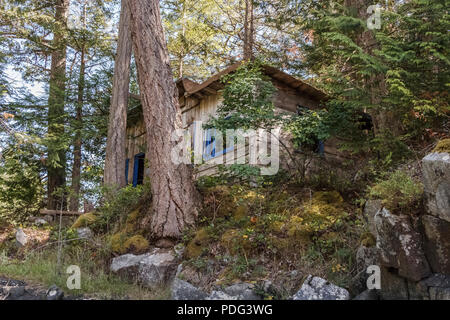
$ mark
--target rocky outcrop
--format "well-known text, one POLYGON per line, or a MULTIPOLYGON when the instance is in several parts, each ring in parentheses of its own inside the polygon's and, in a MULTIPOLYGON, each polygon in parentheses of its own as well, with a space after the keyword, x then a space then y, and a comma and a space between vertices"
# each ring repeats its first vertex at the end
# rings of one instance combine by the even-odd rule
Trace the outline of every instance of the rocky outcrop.
POLYGON ((328 282, 327 280, 309 275, 303 284, 300 290, 293 296, 293 300, 349 300, 350 296, 349 292, 345 289, 337 286, 328 282))
POLYGON ((427 209, 428 213, 450 223, 450 154, 446 153, 431 153, 422 160, 424 188, 427 200, 427 209))
POLYGON ((376 232, 375 221, 374 219, 376 214, 382 209, 382 201, 380 200, 374 200, 370 199, 372 200, 367 200, 364 207, 363 215, 366 222, 367 227, 371 233, 375 236, 376 236, 376 232))
POLYGON ((408 216, 404 215, 394 215, 384 208, 375 215, 375 223, 377 234, 377 248, 379 252, 380 263, 386 267, 396 268, 400 276, 414 281, 418 281, 430 275, 430 269, 423 250, 422 239, 421 234, 414 229, 408 216))
MULTIPOLYGON (((425 195, 425 211, 413 224, 410 217, 405 215, 394 215, 384 208, 380 209, 376 214, 374 218, 377 243, 378 260, 376 264, 381 265, 381 283, 380 298, 386 300, 400 299, 421 300, 433 300, 450 299, 450 155, 446 153, 433 153, 428 155, 422 160, 423 180, 425 195)), ((358 270, 371 259, 366 259, 367 250, 359 248, 357 255, 358 270)), ((368 221, 373 210, 379 204, 368 202, 364 211, 368 221)), ((362 291, 362 287, 353 286, 362 291)))
POLYGON ((450 274, 450 223, 445 220, 437 218, 433 216, 426 215, 422 217, 425 234, 425 252, 433 272, 446 274, 450 274))

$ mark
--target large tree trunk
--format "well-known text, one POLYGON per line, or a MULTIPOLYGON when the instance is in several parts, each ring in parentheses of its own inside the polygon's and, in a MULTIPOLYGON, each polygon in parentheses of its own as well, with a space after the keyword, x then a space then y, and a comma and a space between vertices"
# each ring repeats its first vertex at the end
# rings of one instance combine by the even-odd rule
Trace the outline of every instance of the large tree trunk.
POLYGON ((65 77, 66 67, 66 57, 65 30, 66 26, 69 6, 69 0, 57 0, 56 4, 55 21, 59 24, 55 29, 53 41, 53 45, 56 49, 52 52, 51 59, 51 67, 48 106, 49 104, 48 117, 48 135, 51 140, 48 146, 48 203, 47 205, 48 209, 57 209, 61 208, 61 202, 65 201, 59 197, 54 195, 55 190, 65 185, 66 176, 65 172, 66 164, 66 149, 63 142, 64 130, 64 116, 65 89, 66 81, 65 77))
POLYGON ((126 157, 126 137, 127 115, 130 75, 130 68, 132 52, 132 46, 130 28, 130 17, 129 8, 127 5, 127 0, 122 0, 122 6, 119 27, 119 35, 114 74, 108 132, 104 176, 104 185, 121 188, 126 185, 125 169, 126 157))
POLYGON ((194 185, 192 171, 187 164, 173 164, 171 157, 171 153, 177 142, 171 142, 171 136, 176 129, 182 128, 181 116, 176 89, 169 63, 168 51, 161 21, 159 4, 158 0, 129 0, 130 5, 133 45, 137 67, 146 131, 148 155, 151 179, 151 187, 153 199, 151 211, 149 217, 151 231, 154 238, 162 240, 174 240, 180 238, 185 228, 194 224, 197 216, 198 193, 194 185))
MULTIPOLYGON (((74 158, 72 170, 72 187, 71 185, 72 192, 70 200, 69 210, 74 212, 79 210, 79 199, 81 183, 81 172, 82 150, 82 140, 83 118, 84 89, 85 87, 85 66, 86 68, 85 54, 86 50, 84 42, 81 49, 80 72, 78 82, 78 92, 76 110, 75 128, 74 147, 73 156, 74 158)), ((82 21, 84 29, 86 26, 86 7, 84 3, 82 21)))

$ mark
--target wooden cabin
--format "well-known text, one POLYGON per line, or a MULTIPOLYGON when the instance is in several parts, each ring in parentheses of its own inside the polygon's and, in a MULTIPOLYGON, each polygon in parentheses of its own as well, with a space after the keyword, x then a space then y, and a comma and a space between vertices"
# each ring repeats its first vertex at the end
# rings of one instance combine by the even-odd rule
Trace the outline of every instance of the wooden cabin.
MULTIPOLYGON (((185 78, 176 82, 179 93, 179 101, 181 109, 184 129, 192 130, 194 121, 202 121, 206 123, 210 117, 215 114, 222 100, 221 91, 224 87, 221 81, 223 76, 233 72, 239 67, 241 63, 236 63, 200 84, 185 78)), ((271 66, 263 66, 262 70, 272 81, 277 90, 273 98, 275 107, 280 110, 295 113, 301 108, 316 109, 321 108, 321 102, 327 98, 325 94, 305 82, 271 66)), ((129 124, 127 130, 128 141, 127 146, 126 174, 128 183, 134 185, 141 184, 145 176, 149 175, 145 165, 145 154, 146 150, 145 131, 142 114, 137 111, 131 111, 129 124)), ((196 177, 217 173, 217 167, 210 151, 204 158, 204 163, 196 167, 196 177)), ((326 156, 336 156, 337 152, 335 145, 326 142, 320 150, 326 156)))

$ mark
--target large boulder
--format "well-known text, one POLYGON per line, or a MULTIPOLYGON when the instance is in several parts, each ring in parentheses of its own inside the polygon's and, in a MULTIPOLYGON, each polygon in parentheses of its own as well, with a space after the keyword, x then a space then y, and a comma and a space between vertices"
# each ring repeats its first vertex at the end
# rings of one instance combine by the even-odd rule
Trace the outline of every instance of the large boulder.
POLYGON ((450 223, 450 153, 431 153, 422 160, 424 189, 427 199, 427 208, 429 213, 450 223))
POLYGON ((177 271, 178 264, 177 263, 174 255, 171 250, 157 249, 152 252, 153 253, 147 255, 139 262, 138 277, 138 281, 146 287, 151 288, 155 288, 166 283, 167 283, 173 279, 177 271))
POLYGON ((358 271, 363 271, 365 272, 369 266, 378 264, 377 263, 377 248, 375 247, 368 247, 361 245, 358 249, 356 255, 356 259, 357 267, 358 271))
POLYGON ((330 283, 326 280, 319 277, 314 277, 311 275, 309 275, 299 291, 293 296, 293 300, 349 300, 350 296, 349 292, 345 289, 330 283))
POLYGON ((407 280, 397 275, 399 271, 392 268, 381 267, 381 289, 379 293, 382 300, 408 300, 409 298, 408 287, 407 280))
POLYGON ((363 215, 369 230, 375 237, 376 235, 376 230, 374 218, 377 212, 378 212, 382 209, 383 205, 381 200, 367 200, 364 207, 363 215))
POLYGON ((144 259, 148 255, 141 255, 137 256, 132 254, 126 254, 113 259, 111 264, 110 269, 113 273, 117 273, 125 278, 135 279, 137 275, 140 261, 144 259))
POLYGON ((403 215, 394 215, 384 208, 375 215, 375 222, 377 233, 377 245, 381 265, 397 269, 399 275, 406 278, 414 281, 418 281, 430 275, 431 274, 429 266, 424 254, 421 234, 413 229, 409 216, 403 215))
POLYGON ((195 287, 189 283, 178 278, 175 278, 172 284, 171 289, 171 296, 172 300, 202 300, 206 299, 208 295, 206 293, 195 287))
POLYGON ((426 215, 422 217, 422 221, 425 232, 425 252, 432 270, 437 273, 450 274, 450 223, 446 221, 432 216, 426 215))
POLYGON ((450 300, 450 275, 438 274, 432 274, 431 276, 425 279, 415 283, 408 280, 408 284, 409 300, 450 300))

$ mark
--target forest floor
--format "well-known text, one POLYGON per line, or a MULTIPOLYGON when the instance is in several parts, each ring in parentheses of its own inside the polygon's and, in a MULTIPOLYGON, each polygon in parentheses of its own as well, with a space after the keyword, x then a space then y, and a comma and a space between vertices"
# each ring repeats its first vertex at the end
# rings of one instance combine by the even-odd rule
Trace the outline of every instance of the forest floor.
MULTIPOLYGON (((340 286, 348 288, 356 272, 355 254, 362 241, 367 242, 361 209, 350 199, 344 199, 337 191, 323 190, 315 191, 293 185, 276 186, 272 185, 256 188, 237 185, 230 186, 220 185, 202 189, 204 205, 196 227, 186 231, 179 245, 184 253, 178 262, 184 265, 180 277, 205 291, 210 291, 217 286, 225 286, 240 282, 259 284, 270 282, 274 290, 266 299, 284 299, 295 293, 309 274, 322 277, 340 286)), ((86 214, 81 221, 83 227, 90 226, 95 234, 90 240, 77 240, 76 229, 80 225, 80 221, 63 229, 62 238, 66 240, 61 250, 58 250, 58 229, 56 225, 36 226, 26 226, 22 228, 30 240, 25 247, 18 247, 15 237, 16 228, 10 226, 0 229, 0 277, 39 284, 46 288, 54 284, 65 289, 68 276, 65 269, 71 265, 78 265, 82 271, 82 289, 66 292, 71 296, 89 299, 168 299, 171 291, 166 287, 150 290, 111 273, 109 269, 112 258, 126 253, 141 254, 150 251, 149 235, 141 227, 139 221, 145 215, 147 206, 141 203, 133 207, 126 206, 125 214, 115 226, 106 229, 96 227, 102 213, 97 214, 95 219, 86 214)))

